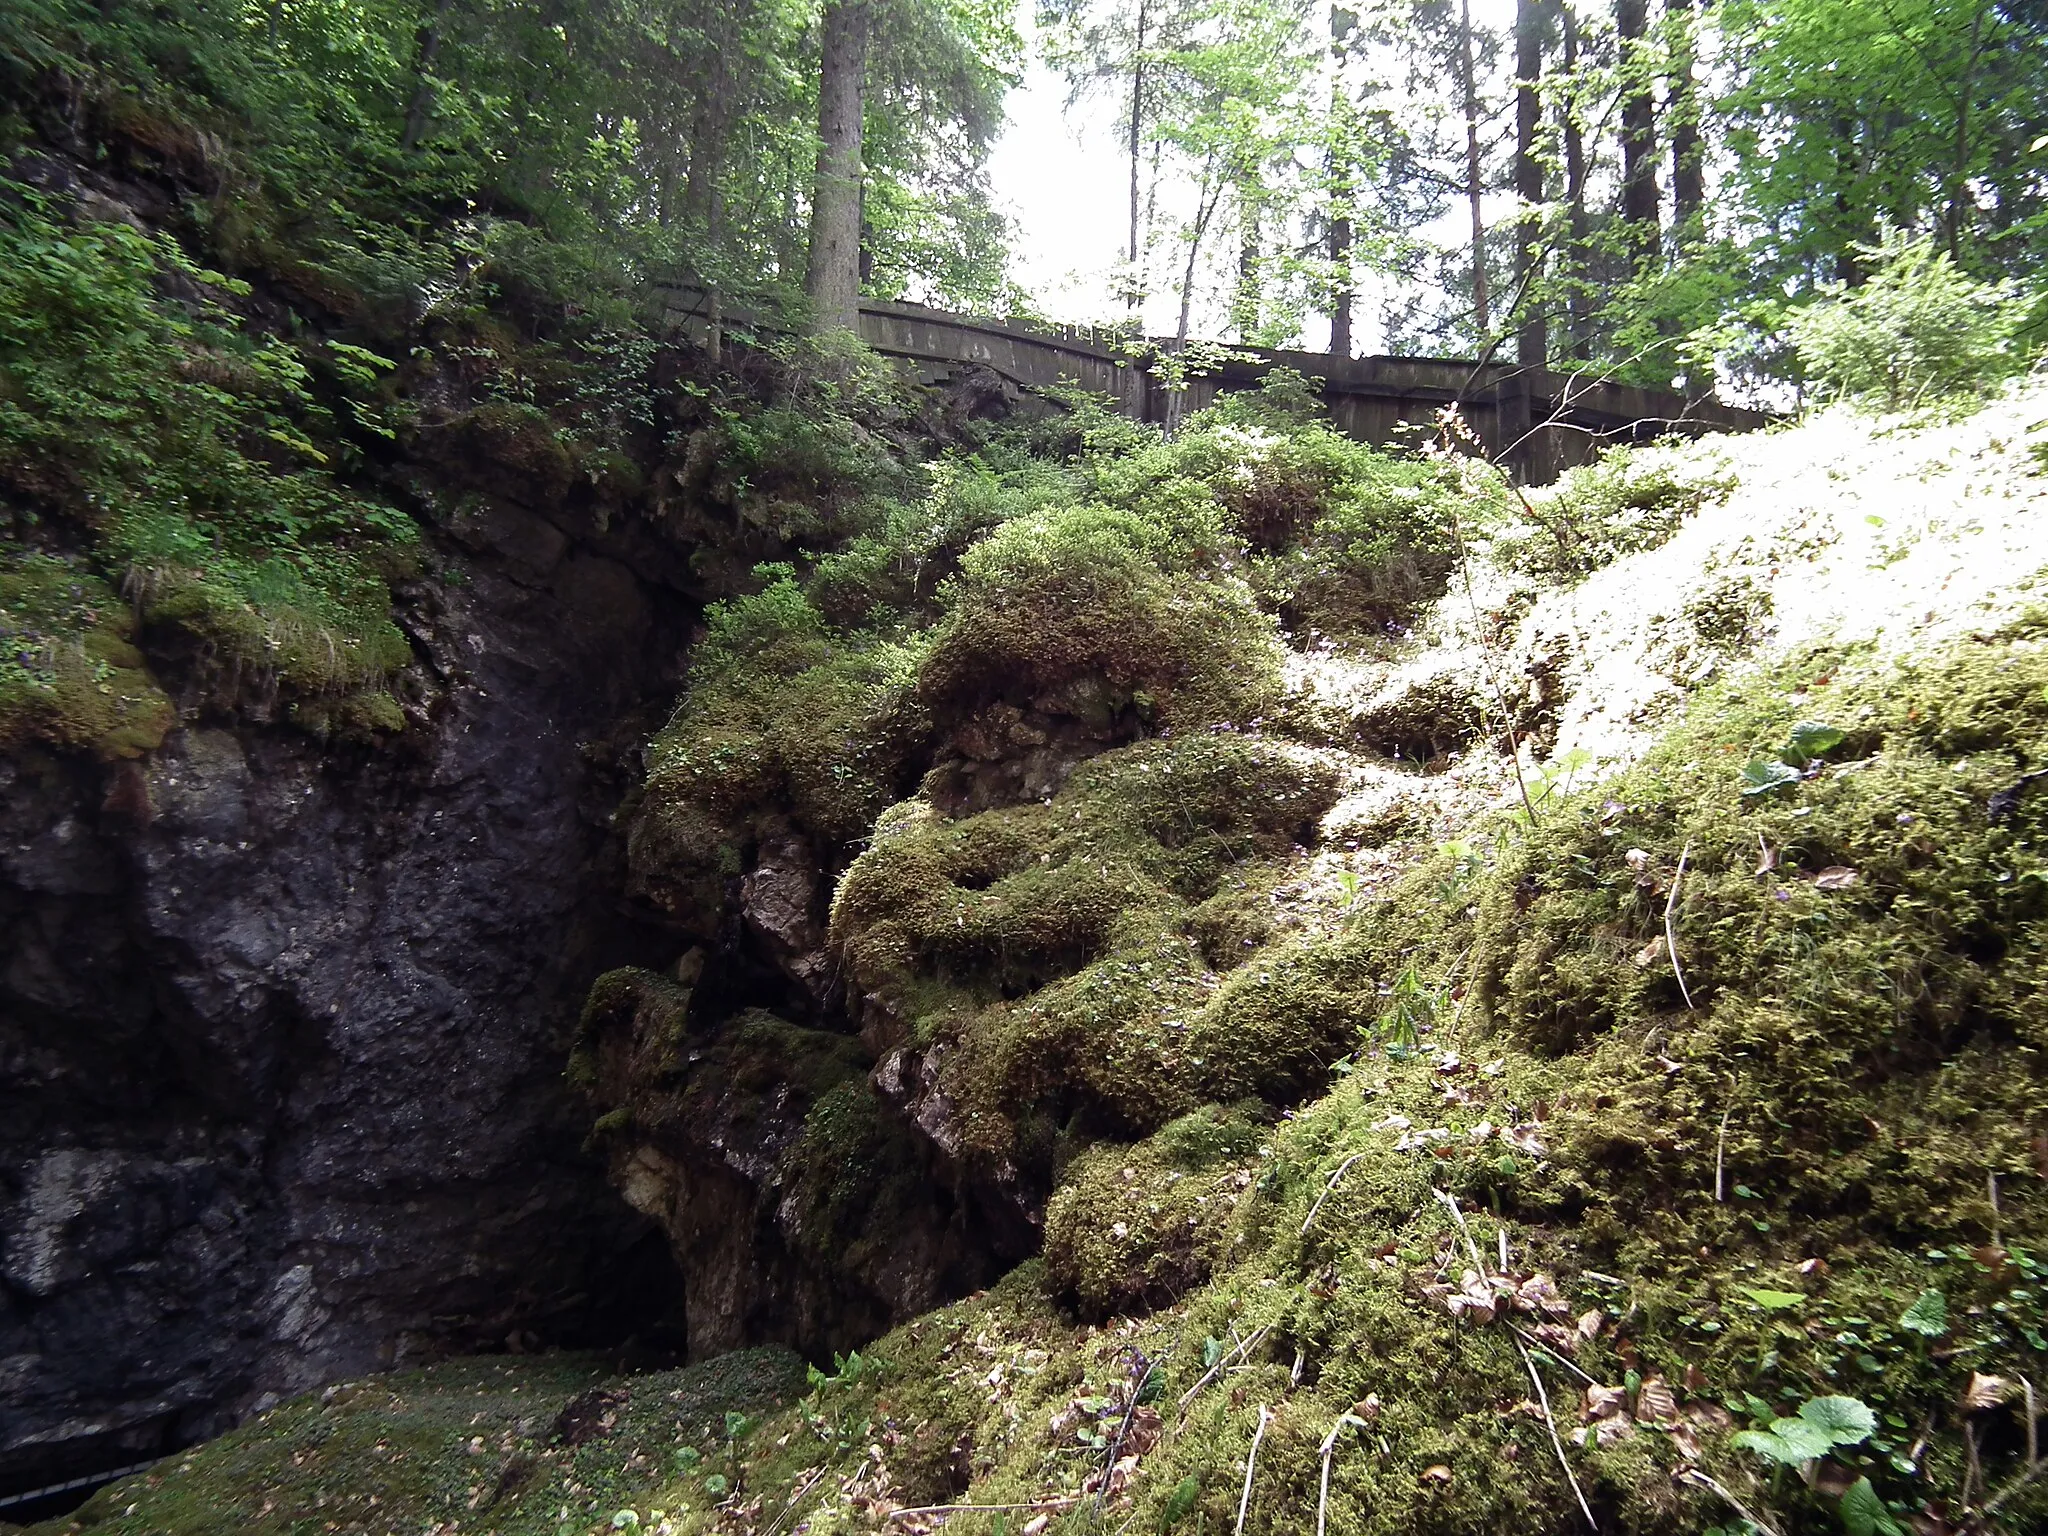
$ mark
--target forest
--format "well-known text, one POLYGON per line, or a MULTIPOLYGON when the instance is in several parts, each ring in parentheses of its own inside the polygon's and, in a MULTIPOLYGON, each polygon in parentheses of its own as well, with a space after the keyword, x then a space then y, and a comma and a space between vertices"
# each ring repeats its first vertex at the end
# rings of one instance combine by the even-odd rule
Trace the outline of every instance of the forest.
POLYGON ((0 0, 0 1525, 48 1536, 846 1536, 1581 1536, 2026 1536, 2048 1512, 2048 4, 2032 0, 424 0, 0 0))

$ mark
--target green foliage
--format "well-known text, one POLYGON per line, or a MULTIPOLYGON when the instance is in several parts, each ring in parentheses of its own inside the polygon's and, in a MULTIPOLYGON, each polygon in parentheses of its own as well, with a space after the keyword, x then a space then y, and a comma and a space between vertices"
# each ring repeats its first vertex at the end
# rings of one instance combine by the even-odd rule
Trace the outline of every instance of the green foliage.
POLYGON ((307 360, 291 345, 253 333, 226 307, 239 285, 195 265, 167 238, 148 239, 119 224, 60 224, 29 189, 9 186, 0 213, 0 477, 20 498, 84 528, 98 569, 130 595, 145 624, 179 628, 217 648, 230 665, 279 679, 312 719, 329 720, 339 697, 374 694, 411 651, 388 617, 387 574, 401 568, 418 533, 402 512, 348 490, 328 467, 353 452, 339 423, 315 400, 307 360), (200 295, 186 304, 167 301, 163 289, 176 281, 200 295))
POLYGON ((1879 1426, 1875 1413, 1862 1401, 1841 1395, 1809 1399, 1801 1405, 1795 1417, 1777 1417, 1763 1430, 1738 1432, 1733 1443, 1776 1464, 1791 1465, 1811 1461, 1842 1447, 1857 1445, 1868 1439, 1879 1426))
POLYGON ((1994 286, 1969 277, 1927 236, 1912 239, 1892 232, 1880 247, 1860 248, 1874 265, 1868 280, 1855 289, 1838 289, 1789 315, 1790 332, 1805 371, 1825 392, 1897 409, 1957 395, 1980 394, 2019 369, 2025 362, 2014 342, 2028 302, 2013 285, 1994 286))
POLYGON ((133 609, 91 572, 55 557, 0 549, 0 751, 40 740, 109 757, 132 757, 155 748, 175 720, 174 712, 133 645, 133 609))

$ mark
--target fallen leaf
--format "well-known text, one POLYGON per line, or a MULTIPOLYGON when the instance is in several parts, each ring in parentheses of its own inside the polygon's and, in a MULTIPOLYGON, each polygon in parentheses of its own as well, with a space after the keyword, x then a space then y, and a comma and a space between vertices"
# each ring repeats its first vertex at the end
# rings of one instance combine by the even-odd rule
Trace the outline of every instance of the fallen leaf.
POLYGON ((1537 1158, 1545 1157, 1547 1149, 1535 1132, 1534 1124, 1524 1124, 1503 1129, 1500 1133, 1502 1140, 1513 1149, 1537 1158))
POLYGON ((1802 1261, 1797 1265, 1797 1269, 1800 1274, 1810 1276, 1825 1276, 1829 1271, 1829 1267, 1824 1259, 1814 1257, 1802 1261))
POLYGON ((1597 1337, 1605 1323, 1604 1313, 1596 1308, 1584 1313, 1577 1319, 1576 1326, 1577 1331, 1582 1338, 1589 1341, 1597 1337))
POLYGON ((1640 1421, 1662 1426, 1678 1422, 1677 1399, 1662 1376, 1651 1376, 1644 1379, 1637 1391, 1634 1413, 1640 1421))
POLYGON ((1353 1406, 1352 1413, 1369 1423, 1377 1420, 1381 1412, 1381 1401, 1377 1393, 1371 1393, 1353 1406))
POLYGON ((1755 872, 1757 876, 1762 877, 1776 870, 1779 866, 1779 853, 1763 841, 1759 834, 1759 857, 1755 872))
POLYGON ((1961 1400, 1964 1413, 1976 1413, 1996 1407, 2011 1394, 2011 1384, 2003 1377, 1973 1371, 1961 1400))
POLYGON ((1425 1469, 1420 1475, 1420 1481, 1447 1484, 1453 1480, 1453 1473, 1448 1466, 1441 1464, 1435 1464, 1425 1469))
POLYGON ((1666 955, 1666 940, 1659 934, 1634 955, 1634 964, 1640 968, 1649 968, 1659 963, 1666 955))
POLYGON ((1857 870, 1843 866, 1832 866, 1821 871, 1816 875, 1814 883, 1817 889, 1825 891, 1835 891, 1849 889, 1859 882, 1860 876, 1857 870))
POLYGON ((1596 1422, 1626 1413, 1628 1398, 1627 1388, 1619 1386, 1590 1385, 1585 1388, 1582 1418, 1588 1422, 1596 1422))
POLYGON ((1563 1315, 1569 1312, 1568 1304, 1557 1290, 1553 1281, 1547 1275, 1536 1274, 1521 1282, 1515 1292, 1515 1305, 1524 1312, 1563 1315))

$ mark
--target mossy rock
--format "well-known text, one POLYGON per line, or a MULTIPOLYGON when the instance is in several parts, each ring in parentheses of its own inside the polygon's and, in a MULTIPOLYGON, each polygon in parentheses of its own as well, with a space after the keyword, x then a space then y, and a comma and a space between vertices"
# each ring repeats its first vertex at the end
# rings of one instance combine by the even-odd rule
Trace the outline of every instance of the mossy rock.
POLYGON ((963 1145, 993 1165, 1018 1160, 1045 1175, 1059 1127, 1071 1122, 1086 1135, 1141 1136, 1208 1099, 1268 1095, 1285 1102, 1307 1089, 1369 1004, 1321 992, 1285 960, 1246 990, 1216 975, 1199 941, 1220 891, 1249 910, 1267 902, 1292 850, 1313 838, 1316 818, 1337 798, 1338 771, 1326 757, 1288 743, 1224 733, 1126 746, 1084 762, 1049 803, 1006 807, 950 822, 915 802, 882 818, 871 846, 847 871, 833 904, 831 942, 880 1048, 900 1043, 939 1054, 963 1145))
POLYGON ((1271 622, 1259 613, 1242 583, 1222 574, 1181 567, 1155 527, 1132 514, 1084 506, 1011 521, 965 555, 952 611, 938 628, 917 685, 943 729, 965 720, 995 701, 1059 711, 1061 699, 1078 685, 1104 697, 1110 710, 1143 702, 1139 722, 1181 731, 1254 719, 1278 697, 1279 653, 1271 622))
POLYGON ((103 581, 72 563, 43 555, 0 556, 0 752, 35 742, 90 752, 103 759, 132 758, 156 749, 176 722, 175 711, 133 643, 133 611, 103 581))
POLYGON ((1255 1116, 1210 1105, 1172 1121, 1141 1143, 1092 1147, 1068 1165, 1046 1210, 1044 1254, 1047 1284, 1090 1319, 1170 1305, 1208 1278, 1226 1253, 1231 1218, 1251 1181, 1255 1150, 1266 1129, 1255 1116))

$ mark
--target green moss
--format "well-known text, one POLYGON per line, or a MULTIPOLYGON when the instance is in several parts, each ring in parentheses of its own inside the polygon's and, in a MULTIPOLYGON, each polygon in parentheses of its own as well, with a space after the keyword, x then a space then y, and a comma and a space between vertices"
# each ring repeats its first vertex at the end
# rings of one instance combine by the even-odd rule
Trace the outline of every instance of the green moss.
POLYGON ((1252 1178, 1247 1168, 1263 1128, 1254 1117, 1213 1106, 1179 1117, 1136 1146, 1101 1146, 1085 1152, 1066 1168, 1046 1212, 1044 1257, 1048 1284, 1090 1318, 1147 1310, 1173 1302, 1207 1279, 1224 1255, 1229 1221, 1252 1178))
POLYGON ((485 1529, 508 1536, 555 1536, 562 1529, 608 1530, 621 1507, 647 1512, 658 1489, 677 1513, 691 1503, 700 1519, 715 1501, 702 1486, 705 1475, 732 1470, 722 1442, 728 1413, 754 1420, 795 1399, 802 1387, 802 1363, 783 1351, 757 1349, 682 1370, 621 1377, 605 1360, 575 1355, 464 1360, 342 1385, 292 1400, 224 1436, 101 1491, 77 1513, 34 1529, 56 1536, 200 1536, 229 1529, 261 1536, 324 1530, 485 1529), (685 1490, 675 1478, 679 1446, 691 1445, 699 1471, 685 1490))
POLYGON ((648 778, 631 833, 631 861, 660 901, 705 932, 714 931, 739 847, 754 840, 769 821, 788 819, 827 857, 865 834, 882 811, 902 794, 928 727, 909 690, 919 647, 872 636, 835 637, 788 575, 779 575, 760 594, 715 608, 688 694, 653 746, 648 778))
POLYGON ((1282 991, 1249 995, 1216 974, 1193 932, 1211 932, 1195 915, 1223 891, 1248 908, 1267 902, 1284 865, 1274 857, 1313 837, 1314 819, 1336 799, 1337 775, 1326 758, 1287 744, 1227 733, 1137 744, 1086 761, 1048 803, 1004 808, 950 822, 912 805, 889 815, 841 883, 833 908, 831 938, 851 985, 896 1037, 938 1052, 971 1149, 996 1161, 1018 1158, 1043 1171, 1068 1121, 1087 1134, 1142 1134, 1212 1098, 1294 1097, 1342 1047, 1358 1011, 1332 1003, 1315 1019, 1288 1012, 1293 965, 1278 960, 1282 991))
POLYGON ((0 551, 0 750, 10 750, 34 740, 90 751, 103 758, 133 757, 154 749, 175 722, 175 712, 133 644, 133 611, 94 575, 72 563, 47 556, 0 551))
POLYGON ((920 671, 919 691, 943 725, 962 720, 999 699, 1024 707, 1044 698, 1059 703, 1078 687, 1106 687, 1109 713, 1136 707, 1149 722, 1180 730, 1255 717, 1277 697, 1278 649, 1270 624, 1258 613, 1240 582, 1199 569, 1208 554, 1201 536, 1136 515, 1100 507, 1076 507, 1010 521, 965 555, 950 614, 940 625, 920 671))
POLYGON ((1657 446, 1645 450, 1622 445, 1608 448, 1594 463, 1568 470, 1553 487, 1533 492, 1515 505, 1514 522, 1495 542, 1495 555, 1511 569, 1553 580, 1571 580, 1585 575, 1621 557, 1658 547, 1703 506, 1726 496, 1736 483, 1730 475, 1701 462, 1700 455, 1657 446))

